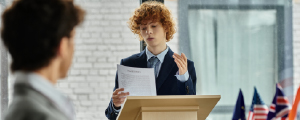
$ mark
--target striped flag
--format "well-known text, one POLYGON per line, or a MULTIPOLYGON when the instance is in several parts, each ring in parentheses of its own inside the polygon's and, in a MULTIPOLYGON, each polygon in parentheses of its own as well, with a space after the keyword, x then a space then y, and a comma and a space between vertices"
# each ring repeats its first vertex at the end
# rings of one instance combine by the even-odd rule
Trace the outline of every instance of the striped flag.
POLYGON ((266 120, 268 113, 268 108, 264 103, 261 98, 256 89, 256 86, 254 89, 254 93, 252 103, 250 110, 248 114, 248 119, 246 120, 266 120))
POLYGON ((288 114, 290 110, 290 105, 288 100, 287 97, 285 97, 281 87, 279 84, 276 84, 276 91, 275 95, 273 99, 273 101, 270 107, 270 110, 268 114, 267 120, 286 120, 288 116, 288 114))

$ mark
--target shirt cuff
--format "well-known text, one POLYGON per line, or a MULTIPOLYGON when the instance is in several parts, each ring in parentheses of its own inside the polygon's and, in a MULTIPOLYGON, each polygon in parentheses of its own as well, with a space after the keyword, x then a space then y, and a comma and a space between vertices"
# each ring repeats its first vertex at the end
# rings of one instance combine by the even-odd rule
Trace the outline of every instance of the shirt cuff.
POLYGON ((121 109, 117 110, 117 108, 116 110, 113 104, 115 103, 113 103, 111 104, 114 111, 116 112, 120 112, 121 109))
POLYGON ((189 76, 188 70, 185 74, 181 75, 179 75, 179 71, 177 71, 176 75, 175 75, 179 81, 184 82, 186 82, 188 80, 189 76))

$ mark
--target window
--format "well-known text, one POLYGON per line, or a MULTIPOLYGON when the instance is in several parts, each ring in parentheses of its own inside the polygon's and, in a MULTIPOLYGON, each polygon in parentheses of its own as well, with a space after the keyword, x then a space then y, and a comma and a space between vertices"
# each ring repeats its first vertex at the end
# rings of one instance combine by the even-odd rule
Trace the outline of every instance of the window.
MULTIPOLYGON (((179 45, 180 51, 186 53, 189 59, 194 60, 197 76, 197 95, 221 95, 221 99, 207 119, 210 120, 216 120, 231 119, 240 87, 243 91, 246 108, 246 114, 249 111, 255 86, 263 100, 268 106, 271 104, 275 91, 275 84, 293 76, 293 68, 292 51, 292 47, 291 6, 284 2, 277 1, 265 2, 254 0, 242 2, 240 1, 222 2, 214 0, 188 1, 184 0, 179 2, 179 45)), ((292 93, 293 90, 285 89, 285 93, 292 93)))

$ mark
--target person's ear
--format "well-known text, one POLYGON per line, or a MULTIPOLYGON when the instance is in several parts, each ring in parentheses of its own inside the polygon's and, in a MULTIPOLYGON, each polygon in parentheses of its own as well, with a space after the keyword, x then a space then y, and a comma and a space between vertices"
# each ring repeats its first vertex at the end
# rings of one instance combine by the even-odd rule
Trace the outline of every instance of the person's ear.
POLYGON ((67 56, 68 52, 68 48, 69 40, 67 37, 63 37, 60 42, 57 53, 58 56, 63 58, 67 56))

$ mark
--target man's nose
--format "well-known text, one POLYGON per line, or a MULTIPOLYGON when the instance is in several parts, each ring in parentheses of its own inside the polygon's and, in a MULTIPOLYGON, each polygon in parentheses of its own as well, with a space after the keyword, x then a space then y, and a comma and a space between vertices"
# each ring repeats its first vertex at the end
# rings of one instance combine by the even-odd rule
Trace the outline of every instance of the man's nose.
POLYGON ((148 34, 152 34, 153 32, 154 31, 150 28, 152 27, 147 27, 146 33, 148 34))

